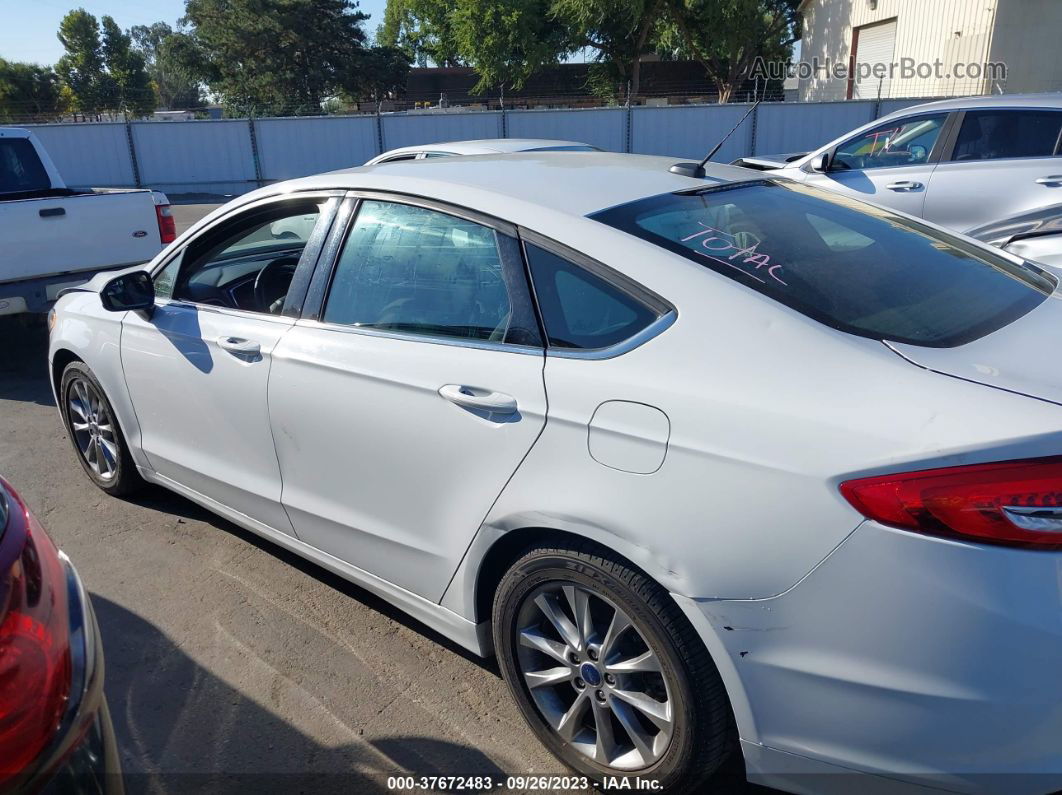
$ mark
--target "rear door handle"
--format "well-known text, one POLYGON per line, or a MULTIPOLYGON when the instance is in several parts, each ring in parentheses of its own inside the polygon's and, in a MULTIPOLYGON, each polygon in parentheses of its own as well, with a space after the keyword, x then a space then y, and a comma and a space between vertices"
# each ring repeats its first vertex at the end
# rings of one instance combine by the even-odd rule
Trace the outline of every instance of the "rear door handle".
POLYGON ((886 188, 895 191, 909 191, 920 190, 923 186, 921 182, 906 180, 886 184, 886 188))
POLYGON ((440 395, 451 402, 462 407, 500 414, 512 414, 516 412, 518 407, 517 400, 511 396, 503 393, 490 391, 454 384, 448 384, 443 386, 438 390, 440 395))
POLYGON ((1056 185, 1062 183, 1062 175, 1051 175, 1042 177, 1035 180, 1036 184, 1045 185, 1056 185))
POLYGON ((245 356, 252 356, 260 354, 261 350, 261 345, 257 342, 243 338, 231 336, 222 336, 217 338, 217 343, 219 347, 233 354, 245 356))
POLYGON ((64 207, 53 207, 51 208, 39 209, 39 216, 43 218, 48 217, 54 217, 65 216, 66 212, 64 207))

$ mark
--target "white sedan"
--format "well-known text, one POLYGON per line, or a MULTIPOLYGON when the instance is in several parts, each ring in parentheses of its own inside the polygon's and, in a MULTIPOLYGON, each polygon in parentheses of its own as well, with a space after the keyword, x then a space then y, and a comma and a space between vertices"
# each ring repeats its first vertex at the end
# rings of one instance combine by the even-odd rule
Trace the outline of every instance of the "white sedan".
POLYGON ((544 745, 589 781, 627 775, 670 792, 695 792, 734 753, 753 781, 801 791, 936 788, 1042 793, 1062 786, 1062 378, 1051 354, 1062 316, 1057 278, 1032 264, 843 195, 714 163, 703 180, 670 173, 667 158, 564 152, 452 158, 357 169, 275 184, 237 199, 194 226, 143 270, 105 277, 58 300, 50 340, 50 368, 63 421, 85 473, 108 494, 125 495, 145 481, 160 484, 378 594, 476 654, 495 654, 522 714, 544 745), (305 237, 276 238, 277 221, 317 217, 305 237))
POLYGON ((385 152, 367 161, 364 165, 374 165, 393 162, 463 155, 479 155, 524 152, 576 151, 581 152, 602 151, 596 147, 585 143, 571 141, 543 139, 503 138, 501 139, 481 139, 430 143, 397 148, 385 152))

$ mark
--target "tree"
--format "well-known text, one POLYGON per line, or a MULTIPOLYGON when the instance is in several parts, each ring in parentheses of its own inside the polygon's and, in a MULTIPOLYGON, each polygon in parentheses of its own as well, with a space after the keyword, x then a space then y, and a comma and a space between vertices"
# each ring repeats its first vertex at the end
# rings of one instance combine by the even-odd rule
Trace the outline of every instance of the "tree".
POLYGON ((145 67, 145 59, 142 53, 133 49, 131 36, 121 30, 113 18, 109 16, 102 16, 103 35, 102 42, 102 53, 114 94, 114 98, 110 105, 135 117, 143 117, 153 112, 156 106, 155 92, 145 67))
POLYGON ((23 121, 51 121, 61 116, 64 108, 58 77, 51 68, 28 63, 10 62, 0 58, 0 121, 7 123, 23 121))
POLYGON ((637 96, 640 88, 640 58, 651 51, 650 36, 671 0, 554 0, 551 11, 555 19, 570 30, 577 47, 587 47, 596 51, 596 59, 601 68, 597 69, 597 78, 604 71, 610 81, 621 84, 629 82, 631 98, 637 96))
POLYGON ((111 89, 105 71, 98 23, 95 17, 81 7, 68 13, 62 20, 57 34, 66 51, 56 64, 56 70, 62 81, 69 89, 75 104, 74 109, 87 114, 96 114, 105 104, 111 89))
POLYGON ((133 41, 145 60, 146 67, 155 89, 159 107, 169 109, 198 108, 204 103, 198 75, 200 68, 194 46, 187 34, 175 31, 165 22, 157 22, 149 26, 135 26, 129 31, 133 41))
POLYGON ((342 93, 352 101, 371 100, 378 104, 387 98, 395 98, 404 91, 410 66, 410 59, 405 51, 397 47, 375 46, 364 51, 349 71, 343 76, 340 86, 342 93))
POLYGON ((102 40, 100 24, 94 16, 83 9, 77 9, 67 14, 61 21, 58 36, 67 53, 57 62, 56 68, 74 108, 88 115, 96 115, 103 111, 124 112, 139 117, 151 113, 155 106, 155 98, 142 54, 133 49, 130 35, 122 31, 111 17, 103 16, 102 40))
POLYGON ((363 49, 365 37, 360 24, 367 18, 351 0, 187 0, 185 19, 189 26, 188 34, 194 40, 200 74, 231 110, 241 113, 262 114, 288 113, 293 114, 320 113, 322 101, 332 95, 363 49))
POLYGON ((678 57, 695 59, 701 63, 716 86, 720 102, 728 102, 734 93, 750 76, 757 58, 788 60, 791 45, 800 37, 801 20, 798 10, 801 0, 682 0, 673 8, 660 32, 659 43, 661 48, 673 53, 678 57))
POLYGON ((448 0, 387 0, 383 22, 377 31, 376 40, 377 45, 402 48, 411 60, 423 68, 429 61, 440 67, 464 66, 452 17, 453 3, 448 0))
POLYGON ((455 41, 462 58, 474 67, 479 79, 472 92, 480 93, 495 85, 521 88, 533 73, 544 66, 558 63, 565 53, 575 51, 569 29, 550 14, 550 0, 456 0, 451 18, 455 41))

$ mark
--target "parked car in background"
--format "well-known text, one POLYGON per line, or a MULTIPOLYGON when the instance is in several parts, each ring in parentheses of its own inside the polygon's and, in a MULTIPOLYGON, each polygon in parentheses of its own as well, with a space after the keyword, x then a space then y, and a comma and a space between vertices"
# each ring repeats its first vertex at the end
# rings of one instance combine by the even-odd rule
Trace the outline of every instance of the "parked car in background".
POLYGON ((68 188, 39 140, 30 130, 0 127, 0 315, 45 311, 63 288, 82 283, 98 271, 143 263, 153 257, 175 237, 175 226, 167 197, 158 191, 109 189, 77 190, 68 188))
POLYGON ((1045 793, 1062 785, 1062 627, 1060 621, 1062 377, 1042 353, 1062 322, 1059 279, 1041 268, 895 212, 801 183, 712 163, 700 179, 671 173, 672 159, 604 153, 547 152, 395 163, 277 183, 240 198, 188 231, 144 270, 104 276, 57 301, 49 345, 49 373, 74 452, 90 480, 112 496, 155 482, 380 595, 477 655, 495 654, 519 709, 543 744, 582 776, 644 778, 642 789, 695 793, 736 748, 755 781, 802 792, 830 785, 857 792, 909 788, 1045 793), (314 217, 310 234, 281 240, 268 233, 278 221, 314 217))
POLYGON ((568 151, 602 151, 596 147, 580 142, 540 139, 504 138, 500 139, 485 139, 435 143, 392 149, 367 161, 365 165, 376 165, 381 163, 460 155, 476 155, 521 152, 568 151))
POLYGON ((89 598, 69 559, 58 549, 9 483, 0 478, 0 792, 41 792, 121 795, 123 786, 111 720, 103 693, 104 663, 100 637, 89 598))
POLYGON ((999 221, 968 231, 969 236, 1004 249, 1019 256, 1055 267, 1062 268, 1062 203, 999 221))
POLYGON ((764 170, 890 207, 963 232, 992 222, 1062 202, 1062 94, 971 97, 928 103, 907 108, 869 123, 808 154, 788 162, 794 156, 742 158, 736 164, 764 170))

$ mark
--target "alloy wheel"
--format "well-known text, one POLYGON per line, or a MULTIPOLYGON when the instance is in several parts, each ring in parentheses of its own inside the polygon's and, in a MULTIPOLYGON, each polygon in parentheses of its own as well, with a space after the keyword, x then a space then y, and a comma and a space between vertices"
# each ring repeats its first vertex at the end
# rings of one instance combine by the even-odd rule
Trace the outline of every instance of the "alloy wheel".
POLYGON ((85 379, 76 377, 70 384, 67 391, 70 427, 77 447, 86 464, 101 480, 108 481, 115 477, 118 469, 119 451, 114 422, 96 387, 85 379))
POLYGON ((516 625, 517 666, 530 695, 544 719, 562 739, 598 765, 628 771, 649 767, 664 755, 670 743, 674 727, 672 691, 659 659, 629 616, 611 600, 583 586, 564 582, 549 582, 530 592, 521 604, 516 625))

